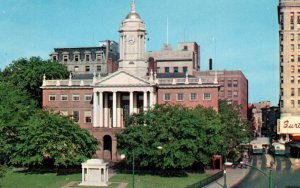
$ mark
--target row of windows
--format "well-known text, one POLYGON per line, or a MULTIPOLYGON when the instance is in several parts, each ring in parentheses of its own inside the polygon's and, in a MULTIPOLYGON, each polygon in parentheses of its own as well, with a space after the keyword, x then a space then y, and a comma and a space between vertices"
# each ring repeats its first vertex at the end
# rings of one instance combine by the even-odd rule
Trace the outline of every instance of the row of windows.
MULTIPOLYGON (((295 14, 292 12, 290 16, 290 22, 291 30, 294 30, 295 28, 294 24, 295 18, 295 14)), ((297 18, 296 22, 297 20, 297 29, 300 29, 300 16, 298 15, 297 18)), ((299 14, 300 14, 299 12, 298 14, 299 14)))
MULTIPOLYGON (((291 44, 291 51, 294 52, 295 50, 295 45, 293 44, 291 44)), ((300 44, 297 44, 297 51, 300 51, 300 44)))
MULTIPOLYGON (((238 87, 238 80, 227 80, 227 87, 238 87)), ((221 86, 226 86, 224 84, 224 80, 220 80, 219 82, 221 86)))
MULTIPOLYGON (((296 107, 295 102, 295 100, 291 100, 290 102, 290 106, 291 108, 295 108, 296 107)), ((284 108, 284 103, 282 99, 280 102, 280 107, 283 108, 284 108)), ((300 100, 296 100, 297 102, 297 108, 300 108, 300 100)))
MULTIPOLYGON (((227 91, 227 96, 226 97, 230 98, 234 97, 232 98, 238 98, 238 91, 227 91)), ((225 97, 225 96, 224 91, 220 91, 220 93, 219 91, 220 97, 225 97)))
MULTIPOLYGON (((293 55, 290 56, 290 61, 293 62, 295 62, 295 56, 293 55)), ((300 55, 298 55, 297 58, 297 62, 300 62, 300 55)), ((300 49, 299 48, 299 50, 300 50, 300 49)))
MULTIPOLYGON (((91 54, 85 54, 84 57, 84 59, 82 60, 87 61, 92 61, 91 54)), ((70 60, 70 56, 68 55, 63 55, 62 57, 62 61, 65 62, 69 61, 70 60)), ((73 60, 76 62, 80 61, 81 60, 80 58, 80 54, 74 54, 74 56, 73 60)), ((104 56, 100 53, 98 54, 96 54, 96 59, 97 61, 101 61, 103 57, 104 56)), ((54 61, 58 61, 58 55, 52 55, 52 60, 54 61)))
MULTIPOLYGON (((196 93, 190 93, 189 96, 189 100, 192 101, 197 101, 198 99, 198 94, 196 93)), ((179 101, 183 101, 185 100, 185 96, 184 93, 177 93, 176 96, 176 100, 179 101)), ((171 101, 172 96, 171 93, 165 93, 164 96, 164 101, 171 101)), ((203 96, 203 100, 211 100, 211 93, 204 93, 203 96)))
MULTIPOLYGON (((295 88, 291 88, 291 94, 290 92, 291 96, 295 96, 295 88)), ((280 90, 281 96, 284 96, 284 92, 282 87, 280 90)), ((297 91, 297 96, 300 96, 300 88, 298 88, 297 91)))
MULTIPOLYGON (((179 73, 180 72, 179 68, 180 67, 171 67, 172 68, 169 67, 164 67, 164 73, 171 73, 171 68, 173 69, 173 73, 179 73)), ((183 66, 185 67, 182 67, 182 71, 181 72, 186 73, 188 71, 188 67, 187 66, 183 66)), ((159 73, 163 73, 160 71, 162 71, 160 67, 157 67, 157 72, 159 73)))
MULTIPOLYGON (((90 111, 84 111, 84 123, 92 123, 92 112, 90 111)), ((78 111, 73 111, 72 114, 69 114, 73 117, 72 118, 75 122, 79 122, 80 120, 80 112, 78 111)), ((65 116, 69 116, 68 111, 60 111, 60 115, 61 114, 65 116)))
MULTIPOLYGON (((293 65, 291 65, 291 73, 295 73, 295 66, 293 65)), ((300 65, 299 66, 298 64, 297 69, 298 67, 297 72, 300 73, 300 65)), ((283 66, 280 66, 280 70, 282 74, 283 72, 283 66)))
MULTIPOLYGON (((69 96, 67 95, 60 95, 60 98, 59 99, 57 98, 58 96, 54 94, 50 94, 52 95, 49 95, 49 101, 54 101, 58 100, 63 101, 68 101, 69 99, 68 100, 69 96)), ((78 94, 72 94, 72 101, 80 101, 80 95, 78 94)), ((92 95, 90 94, 85 94, 84 97, 84 101, 91 101, 92 99, 92 95)))
MULTIPOLYGON (((85 72, 90 72, 91 70, 90 66, 85 66, 85 72)), ((72 71, 76 72, 79 72, 79 66, 74 66, 74 70, 72 71)), ((97 71, 101 71, 102 67, 101 69, 101 65, 97 65, 96 70, 97 71)))

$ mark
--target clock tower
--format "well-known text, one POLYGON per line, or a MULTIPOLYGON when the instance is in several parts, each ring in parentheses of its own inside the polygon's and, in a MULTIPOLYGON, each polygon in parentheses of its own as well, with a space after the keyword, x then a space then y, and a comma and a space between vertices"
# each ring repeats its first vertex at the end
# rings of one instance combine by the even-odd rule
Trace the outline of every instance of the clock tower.
POLYGON ((120 52, 119 69, 124 70, 137 76, 142 77, 146 76, 148 64, 145 60, 144 54, 145 50, 145 42, 146 32, 145 25, 139 14, 135 12, 135 1, 133 0, 131 4, 131 11, 122 22, 119 30, 120 34, 120 52))

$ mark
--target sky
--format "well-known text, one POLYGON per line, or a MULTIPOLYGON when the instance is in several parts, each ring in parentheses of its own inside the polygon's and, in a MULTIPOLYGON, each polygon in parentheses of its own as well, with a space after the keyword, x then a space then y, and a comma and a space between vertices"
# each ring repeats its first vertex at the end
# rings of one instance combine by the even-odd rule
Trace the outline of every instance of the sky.
MULTIPOLYGON (((208 58, 214 58, 213 70, 241 70, 248 80, 249 92, 249 102, 271 101, 273 105, 277 105, 279 96, 279 57, 277 11, 278 0, 136 0, 136 9, 146 25, 148 39, 146 46, 147 51, 159 51, 165 43, 169 42, 174 50, 179 42, 197 42, 200 46, 200 70, 208 70, 208 58)), ((39 56, 44 59, 48 59, 54 48, 75 47, 85 47, 96 46, 103 40, 113 40, 119 43, 119 28, 122 21, 130 11, 131 0, 0 0, 0 69, 2 70, 13 61, 22 58, 29 58, 33 56, 39 56)))

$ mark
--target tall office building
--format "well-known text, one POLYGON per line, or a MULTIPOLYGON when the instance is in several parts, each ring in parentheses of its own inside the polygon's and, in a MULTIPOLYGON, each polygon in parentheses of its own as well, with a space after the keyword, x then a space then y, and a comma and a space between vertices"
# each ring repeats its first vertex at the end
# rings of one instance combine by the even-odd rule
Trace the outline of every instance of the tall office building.
POLYGON ((298 140, 300 137, 300 0, 280 0, 278 8, 279 35, 280 55, 280 110, 281 114, 277 126, 277 133, 281 135, 281 137, 289 141, 290 139, 294 140, 298 140))

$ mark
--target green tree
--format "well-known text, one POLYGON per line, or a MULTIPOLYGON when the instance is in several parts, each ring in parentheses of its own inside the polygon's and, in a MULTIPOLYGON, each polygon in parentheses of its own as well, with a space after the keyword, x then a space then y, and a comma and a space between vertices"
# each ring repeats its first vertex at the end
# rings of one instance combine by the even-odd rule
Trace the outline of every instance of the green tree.
POLYGON ((13 154, 10 163, 14 165, 23 166, 40 166, 47 163, 56 167, 64 167, 76 165, 80 165, 85 160, 92 157, 92 155, 96 152, 98 144, 97 140, 86 130, 80 129, 78 125, 68 118, 57 114, 56 114, 39 110, 33 114, 27 122, 19 129, 19 138, 20 142, 16 145, 16 150, 13 154))
POLYGON ((97 148, 97 141, 85 130, 80 129, 78 125, 73 122, 66 117, 55 114, 44 112, 37 107, 35 100, 31 99, 27 92, 19 87, 14 85, 10 82, 0 82, 0 163, 0 167, 7 163, 24 166, 42 165, 46 161, 53 161, 54 166, 64 166, 77 165, 85 159, 91 157, 95 152, 97 148))
POLYGON ((39 105, 41 105, 42 99, 42 91, 40 87, 42 86, 43 77, 44 73, 47 79, 63 79, 68 78, 69 74, 66 66, 61 64, 57 62, 53 62, 49 60, 45 61, 38 57, 32 57, 29 59, 22 58, 18 60, 13 62, 2 71, 0 77, 0 81, 13 83, 12 84, 15 86, 28 92, 31 97, 36 100, 39 105))
POLYGON ((129 118, 128 125, 122 133, 117 135, 118 145, 118 152, 127 156, 127 162, 131 164, 132 158, 132 154, 134 153, 136 164, 141 167, 154 167, 165 170, 182 169, 190 166, 197 162, 204 164, 208 163, 212 155, 219 150, 220 141, 217 136, 220 132, 220 122, 217 113, 210 109, 206 109, 202 107, 198 107, 193 110, 179 105, 156 105, 154 108, 145 113, 133 115, 129 118), (214 114, 212 115, 218 119, 210 118, 206 118, 205 115, 214 114), (162 147, 162 150, 157 149, 158 145, 162 147), (206 147, 208 143, 213 147, 206 147))
POLYGON ((235 104, 229 103, 228 101, 224 100, 220 100, 219 103, 219 112, 221 120, 221 122, 224 127, 223 131, 223 135, 225 142, 226 148, 224 148, 224 149, 226 153, 226 157, 232 159, 239 157, 239 154, 237 148, 241 143, 245 143, 250 140, 251 134, 250 135, 251 130, 249 124, 249 122, 241 116, 240 109, 241 107, 235 104))
POLYGON ((0 151, 0 165, 8 161, 10 156, 13 151, 13 148, 18 141, 19 127, 23 125, 34 112, 36 107, 36 103, 29 97, 25 91, 16 87, 9 83, 0 82, 0 146, 1 144, 0 151))

